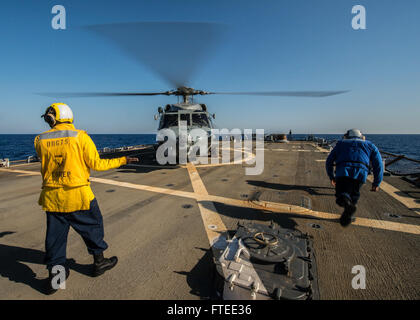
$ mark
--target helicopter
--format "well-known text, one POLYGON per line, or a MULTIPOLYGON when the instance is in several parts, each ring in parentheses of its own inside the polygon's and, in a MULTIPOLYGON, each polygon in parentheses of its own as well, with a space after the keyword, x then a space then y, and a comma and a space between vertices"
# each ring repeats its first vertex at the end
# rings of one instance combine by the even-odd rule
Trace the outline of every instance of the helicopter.
MULTIPOLYGON (((205 131, 209 140, 212 140, 212 131, 215 127, 215 114, 210 114, 206 104, 195 102, 194 97, 214 94, 231 95, 283 96, 290 97, 325 97, 345 93, 345 90, 335 91, 277 91, 255 92, 217 92, 198 90, 187 86, 190 79, 195 72, 197 68, 201 66, 205 55, 209 55, 220 41, 227 26, 219 23, 187 22, 134 22, 132 23, 117 23, 87 26, 85 29, 98 35, 115 44, 124 52, 159 75, 177 89, 158 92, 90 92, 68 93, 55 93, 46 95, 57 97, 142 96, 151 96, 162 95, 178 97, 178 103, 169 103, 164 107, 158 107, 158 113, 154 116, 155 120, 159 120, 158 131, 168 129, 174 131, 178 146, 179 128, 182 121, 187 126, 188 145, 188 150, 194 142, 189 135, 192 130, 198 128, 205 131)), ((159 145, 163 141, 157 141, 159 145)))

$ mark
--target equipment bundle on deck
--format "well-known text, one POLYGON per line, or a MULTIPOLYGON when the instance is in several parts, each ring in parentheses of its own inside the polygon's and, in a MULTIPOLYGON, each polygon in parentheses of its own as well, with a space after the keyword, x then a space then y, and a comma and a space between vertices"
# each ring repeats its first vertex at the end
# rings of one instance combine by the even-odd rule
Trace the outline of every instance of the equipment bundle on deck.
POLYGON ((239 223, 236 233, 232 239, 227 240, 225 248, 213 249, 217 272, 224 280, 217 290, 224 300, 249 299, 259 299, 263 300, 270 299, 306 300, 319 298, 317 282, 317 277, 314 253, 310 237, 296 230, 285 229, 279 227, 273 223, 265 225, 250 223, 239 223))

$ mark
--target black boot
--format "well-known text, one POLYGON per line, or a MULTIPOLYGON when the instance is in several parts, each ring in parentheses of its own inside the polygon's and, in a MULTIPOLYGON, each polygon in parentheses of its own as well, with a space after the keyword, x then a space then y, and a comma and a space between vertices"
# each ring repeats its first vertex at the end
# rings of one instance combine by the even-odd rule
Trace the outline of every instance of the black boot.
POLYGON ((349 199, 347 198, 343 198, 344 211, 340 219, 340 224, 344 227, 346 227, 356 220, 355 219, 354 217, 353 217, 355 213, 357 208, 355 204, 349 199))
POLYGON ((103 253, 99 253, 101 254, 94 255, 94 265, 93 276, 96 277, 101 275, 106 271, 111 269, 117 264, 118 260, 119 259, 115 256, 114 256, 110 258, 104 258, 103 253))
MULTIPOLYGON (((45 294, 50 295, 51 295, 57 292, 58 290, 59 289, 55 289, 52 284, 53 280, 53 279, 57 274, 58 273, 54 274, 52 272, 52 268, 48 269, 49 275, 47 279, 46 279, 47 281, 45 290, 45 294)), ((68 267, 65 267, 66 276, 65 279, 66 280, 68 279, 70 271, 68 267)))
POLYGON ((345 196, 343 195, 341 195, 337 197, 336 200, 337 205, 339 205, 341 207, 345 207, 346 201, 349 199, 345 196))

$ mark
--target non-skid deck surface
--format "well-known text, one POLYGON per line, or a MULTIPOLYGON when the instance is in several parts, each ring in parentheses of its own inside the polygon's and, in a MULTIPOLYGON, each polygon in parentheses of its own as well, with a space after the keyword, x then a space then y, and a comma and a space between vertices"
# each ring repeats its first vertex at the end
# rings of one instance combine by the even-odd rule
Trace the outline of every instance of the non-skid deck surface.
MULTIPOLYGON (((52 296, 45 296, 42 289, 47 272, 43 264, 46 215, 37 204, 40 188, 39 163, 10 168, 16 172, 0 170, 0 299, 203 299, 212 295, 212 264, 210 246, 211 236, 204 221, 214 221, 219 229, 235 229, 237 222, 243 220, 267 223, 273 220, 284 227, 298 229, 313 236, 316 255, 321 299, 420 299, 418 269, 420 261, 419 215, 386 192, 371 193, 368 184, 363 187, 357 214, 359 221, 347 228, 342 228, 337 221, 341 209, 335 204, 334 192, 325 173, 326 154, 307 142, 294 142, 287 144, 266 144, 264 173, 257 176, 246 176, 243 165, 157 167, 153 166, 132 166, 93 174, 92 187, 104 216, 105 238, 109 245, 106 255, 117 255, 120 261, 116 267, 99 278, 90 277, 91 259, 81 238, 72 230, 69 235, 67 255, 72 270, 65 289, 52 296), (352 266, 363 265, 366 271, 366 289, 352 289, 352 266), (263 203, 295 205, 288 211, 261 207, 263 203), (295 206, 304 206, 308 211, 296 210, 295 206)), ((403 191, 418 192, 399 178, 390 177, 385 180, 402 190, 402 196, 409 196, 403 191)))

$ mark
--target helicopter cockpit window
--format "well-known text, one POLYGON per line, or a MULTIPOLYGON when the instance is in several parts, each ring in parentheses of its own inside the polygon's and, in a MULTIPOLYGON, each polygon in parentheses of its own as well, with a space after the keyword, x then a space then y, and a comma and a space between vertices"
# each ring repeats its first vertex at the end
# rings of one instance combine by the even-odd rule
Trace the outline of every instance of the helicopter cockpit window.
POLYGON ((163 123, 161 127, 164 128, 172 127, 173 126, 177 126, 178 124, 178 115, 176 114, 165 114, 164 117, 163 123))
POLYGON ((180 114, 180 121, 185 121, 187 122, 187 126, 190 126, 191 125, 190 114, 188 113, 186 114, 180 114))
POLYGON ((193 112, 192 117, 193 125, 202 126, 209 126, 208 118, 206 114, 202 113, 200 113, 194 114, 193 112))

